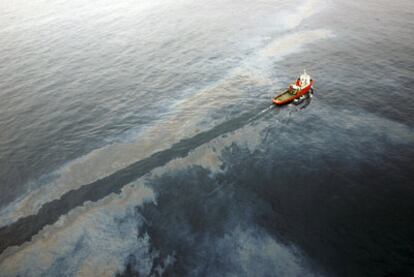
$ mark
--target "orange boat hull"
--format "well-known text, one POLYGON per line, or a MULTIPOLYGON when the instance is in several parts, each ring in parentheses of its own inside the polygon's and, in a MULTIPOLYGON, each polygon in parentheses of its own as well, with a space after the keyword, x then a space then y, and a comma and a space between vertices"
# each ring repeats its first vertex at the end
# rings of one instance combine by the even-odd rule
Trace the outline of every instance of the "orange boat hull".
POLYGON ((277 105, 283 105, 289 103, 307 93, 308 93, 313 85, 314 81, 312 80, 311 80, 309 85, 305 87, 299 91, 295 94, 291 94, 291 97, 286 97, 282 99, 281 96, 288 92, 285 92, 277 96, 272 99, 272 102, 277 105))

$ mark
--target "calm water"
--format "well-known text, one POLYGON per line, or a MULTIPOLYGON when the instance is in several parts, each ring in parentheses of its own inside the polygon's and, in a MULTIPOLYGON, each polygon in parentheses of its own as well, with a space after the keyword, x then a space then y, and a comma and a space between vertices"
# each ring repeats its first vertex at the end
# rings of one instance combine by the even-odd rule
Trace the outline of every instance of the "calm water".
POLYGON ((275 1, 173 1, 169 0, 141 1, 25 1, 0 2, 0 276, 160 276, 414 276, 414 270, 414 90, 414 4, 410 0, 380 1, 333 0, 275 1), (270 100, 276 91, 294 80, 304 68, 316 80, 314 97, 298 106, 272 107, 270 100))

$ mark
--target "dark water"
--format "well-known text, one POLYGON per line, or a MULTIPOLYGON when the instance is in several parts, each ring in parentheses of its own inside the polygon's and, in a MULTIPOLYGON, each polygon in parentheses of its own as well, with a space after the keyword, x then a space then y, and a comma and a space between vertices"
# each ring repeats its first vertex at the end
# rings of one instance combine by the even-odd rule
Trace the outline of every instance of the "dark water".
POLYGON ((108 276, 410 276, 414 275, 414 147, 413 116, 414 54, 414 5, 409 1, 279 1, 157 1, 153 2, 111 1, 39 1, 0 3, 0 276, 108 276), (316 82, 315 96, 301 105, 278 108, 269 105, 274 91, 292 81, 305 67, 316 82))

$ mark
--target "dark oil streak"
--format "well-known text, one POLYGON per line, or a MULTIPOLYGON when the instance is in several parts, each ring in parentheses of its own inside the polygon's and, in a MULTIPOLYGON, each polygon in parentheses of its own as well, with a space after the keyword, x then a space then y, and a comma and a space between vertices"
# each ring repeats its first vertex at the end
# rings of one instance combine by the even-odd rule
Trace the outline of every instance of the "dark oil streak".
POLYGON ((225 122, 207 131, 198 134, 190 138, 182 140, 175 144, 170 148, 156 153, 110 175, 89 184, 84 185, 78 189, 70 191, 63 195, 60 199, 54 200, 43 205, 37 214, 21 218, 17 221, 7 226, 0 228, 0 254, 9 247, 20 245, 29 240, 45 226, 55 223, 61 216, 88 201, 95 202, 112 193, 119 193, 124 186, 156 168, 166 164, 173 159, 180 158, 187 156, 190 151, 202 145, 223 134, 234 131, 265 115, 270 109, 270 106, 264 110, 246 113, 237 118, 225 122))

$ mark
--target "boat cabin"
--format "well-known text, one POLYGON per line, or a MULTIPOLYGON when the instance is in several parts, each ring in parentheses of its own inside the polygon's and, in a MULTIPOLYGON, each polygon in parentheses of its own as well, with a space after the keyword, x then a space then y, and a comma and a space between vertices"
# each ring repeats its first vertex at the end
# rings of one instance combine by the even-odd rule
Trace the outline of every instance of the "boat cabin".
POLYGON ((301 80, 299 80, 300 84, 299 82, 300 87, 304 87, 310 84, 310 77, 306 72, 306 71, 305 69, 303 74, 301 74, 301 75, 299 79, 301 80))
POLYGON ((310 77, 306 72, 306 70, 304 70, 304 73, 300 75, 300 77, 296 80, 295 84, 291 84, 288 89, 288 91, 294 94, 303 88, 309 85, 311 81, 310 77))

